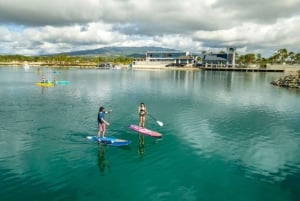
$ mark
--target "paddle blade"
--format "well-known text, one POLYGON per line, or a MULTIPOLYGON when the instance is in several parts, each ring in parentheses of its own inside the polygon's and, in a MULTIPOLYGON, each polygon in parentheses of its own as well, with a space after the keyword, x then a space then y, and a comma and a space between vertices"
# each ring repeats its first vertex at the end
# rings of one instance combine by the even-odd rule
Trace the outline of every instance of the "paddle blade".
POLYGON ((163 126, 163 122, 159 121, 156 121, 159 126, 163 126))

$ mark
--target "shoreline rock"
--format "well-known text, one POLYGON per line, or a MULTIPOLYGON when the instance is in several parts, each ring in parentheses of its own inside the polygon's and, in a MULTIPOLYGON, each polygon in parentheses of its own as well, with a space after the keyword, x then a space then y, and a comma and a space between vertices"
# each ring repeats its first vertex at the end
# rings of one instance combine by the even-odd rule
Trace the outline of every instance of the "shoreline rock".
POLYGON ((300 70, 296 71, 295 73, 284 76, 279 78, 280 79, 274 80, 272 81, 271 84, 277 86, 289 88, 300 88, 300 70))

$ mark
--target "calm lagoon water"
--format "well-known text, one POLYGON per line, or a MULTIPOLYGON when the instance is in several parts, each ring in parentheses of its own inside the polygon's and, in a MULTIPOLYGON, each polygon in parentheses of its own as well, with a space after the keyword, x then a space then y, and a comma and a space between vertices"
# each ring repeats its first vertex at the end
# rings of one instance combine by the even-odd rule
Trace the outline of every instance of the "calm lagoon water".
POLYGON ((23 200, 67 200, 90 201, 94 200, 113 201, 203 201, 300 201, 300 92, 272 86, 269 82, 283 75, 279 73, 218 72, 204 71, 162 71, 90 70, 71 69, 57 70, 46 68, 41 69, 48 79, 70 80, 70 85, 45 88, 35 86, 34 82, 39 81, 41 75, 36 73, 36 67, 26 71, 22 68, 0 67, 0 196, 2 201, 23 200), (105 117, 111 122, 106 135, 133 141, 129 146, 120 148, 100 145, 87 140, 85 136, 97 134, 97 112, 101 105, 113 110, 112 114, 105 117), (129 124, 138 124, 137 108, 141 101, 145 102, 148 110, 156 119, 164 123, 163 128, 148 116, 146 122, 146 127, 164 134, 162 140, 144 136, 144 146, 140 142, 136 133, 128 129, 129 124))

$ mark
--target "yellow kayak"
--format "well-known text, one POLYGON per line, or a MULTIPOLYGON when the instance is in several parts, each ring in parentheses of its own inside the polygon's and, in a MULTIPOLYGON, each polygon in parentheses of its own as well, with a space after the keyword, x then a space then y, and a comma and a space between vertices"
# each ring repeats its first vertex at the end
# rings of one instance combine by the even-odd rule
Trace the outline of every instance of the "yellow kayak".
POLYGON ((35 84, 36 86, 49 87, 53 87, 54 85, 54 83, 52 82, 36 82, 35 84))

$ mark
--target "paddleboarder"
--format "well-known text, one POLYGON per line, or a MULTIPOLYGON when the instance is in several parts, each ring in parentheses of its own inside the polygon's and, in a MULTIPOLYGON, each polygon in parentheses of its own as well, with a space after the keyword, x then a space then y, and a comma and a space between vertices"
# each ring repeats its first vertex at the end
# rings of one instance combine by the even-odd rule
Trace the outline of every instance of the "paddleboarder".
POLYGON ((138 108, 139 116, 139 125, 140 127, 144 127, 145 126, 145 122, 147 111, 145 104, 142 102, 141 102, 138 108))
POLYGON ((98 137, 105 137, 106 128, 106 124, 108 126, 109 124, 110 123, 105 120, 105 114, 112 112, 112 110, 111 110, 107 112, 106 112, 104 107, 102 105, 99 109, 98 116, 98 137))

